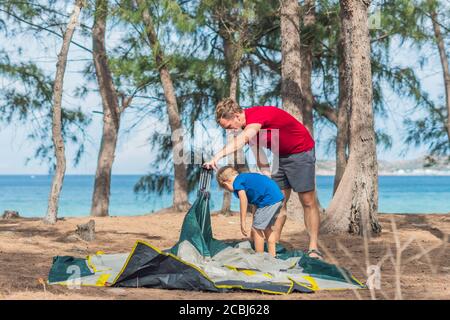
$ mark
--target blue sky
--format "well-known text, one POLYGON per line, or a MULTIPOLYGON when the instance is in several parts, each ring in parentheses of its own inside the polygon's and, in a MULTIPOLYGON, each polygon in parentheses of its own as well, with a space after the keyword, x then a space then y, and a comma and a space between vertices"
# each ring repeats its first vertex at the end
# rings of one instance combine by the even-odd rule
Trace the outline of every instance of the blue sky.
MULTIPOLYGON (((152 131, 164 128, 165 124, 161 124, 151 116, 130 134, 125 134, 123 129, 129 127, 133 121, 132 116, 126 113, 124 117, 113 169, 113 174, 144 174, 152 169, 151 163, 154 158, 147 141, 152 131)), ((26 159, 33 156, 36 145, 25 138, 30 127, 14 123, 6 127, 0 124, 0 145, 1 151, 0 174, 45 174, 49 171, 47 165, 34 161, 25 164, 26 159)), ((376 127, 383 127, 392 136, 393 142, 392 150, 378 150, 378 159, 393 161, 403 159, 411 159, 423 156, 426 152, 425 147, 417 148, 412 147, 404 155, 400 152, 405 150, 404 140, 404 129, 402 123, 404 116, 411 113, 411 106, 410 102, 398 99, 394 94, 388 94, 387 101, 388 119, 376 119, 376 127)), ((405 46, 392 49, 392 58, 394 63, 414 66, 423 81, 424 87, 434 99, 440 96, 444 91, 441 69, 436 48, 430 47, 424 47, 420 53, 427 55, 429 59, 423 69, 419 68, 418 60, 419 54, 418 50, 405 46)), ((50 74, 54 73, 57 53, 60 45, 60 40, 49 36, 40 39, 28 36, 16 37, 13 42, 0 36, 0 40, 9 53, 14 52, 14 47, 20 46, 24 48, 24 53, 20 60, 33 59, 50 74)), ((83 110, 89 112, 101 110, 101 103, 98 94, 90 94, 84 101, 77 101, 72 95, 72 91, 80 81, 84 81, 79 73, 85 62, 81 61, 69 61, 65 81, 64 105, 69 106, 82 105, 83 110)), ((85 154, 78 167, 74 168, 70 162, 67 168, 67 174, 95 174, 97 154, 100 143, 101 123, 101 115, 93 113, 93 120, 87 131, 90 137, 85 154)), ((328 128, 316 128, 318 146, 317 155, 318 159, 333 159, 333 153, 325 154, 325 143, 333 132, 328 128)), ((72 45, 68 60, 89 59, 91 55, 72 45)), ((67 153, 70 160, 74 152, 73 147, 68 147, 67 153)), ((4 85, 4 81, 0 80, 0 85, 4 85)), ((119 34, 116 39, 109 39, 113 41, 119 39, 119 34)), ((90 47, 90 42, 85 44, 90 47)))

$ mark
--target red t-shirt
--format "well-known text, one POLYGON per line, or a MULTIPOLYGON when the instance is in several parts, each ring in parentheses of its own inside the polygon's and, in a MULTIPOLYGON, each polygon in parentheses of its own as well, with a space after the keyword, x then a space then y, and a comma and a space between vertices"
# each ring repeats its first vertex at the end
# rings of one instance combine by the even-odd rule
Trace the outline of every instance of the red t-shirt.
POLYGON ((261 131, 258 135, 257 143, 261 144, 262 143, 274 152, 276 152, 276 147, 272 142, 272 136, 277 134, 270 129, 278 129, 278 145, 279 155, 288 155, 308 151, 314 148, 315 143, 309 132, 305 126, 289 113, 279 108, 272 106, 257 106, 245 109, 246 125, 254 123, 258 123, 262 125, 262 130, 266 129, 267 134, 261 131))

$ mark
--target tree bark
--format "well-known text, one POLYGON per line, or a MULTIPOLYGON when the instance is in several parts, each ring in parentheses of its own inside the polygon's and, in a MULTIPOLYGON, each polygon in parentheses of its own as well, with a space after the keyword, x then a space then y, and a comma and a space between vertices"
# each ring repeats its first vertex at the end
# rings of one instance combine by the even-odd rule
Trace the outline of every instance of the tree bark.
MULTIPOLYGON (((281 52, 282 56, 281 71, 281 86, 282 108, 291 114, 299 121, 305 125, 313 138, 314 133, 313 128, 313 115, 312 110, 314 105, 314 101, 311 84, 312 68, 312 52, 311 41, 305 43, 301 43, 300 34, 300 21, 298 0, 281 0, 281 52)), ((304 6, 303 24, 307 27, 311 27, 315 22, 315 0, 306 0, 304 6)), ((289 215, 301 217, 304 215, 303 207, 297 197, 291 196, 288 203, 288 211, 289 215)), ((320 206, 316 193, 316 199, 320 208, 320 206)))
MULTIPOLYGON (((222 28, 218 31, 223 40, 224 55, 225 63, 227 70, 227 75, 229 86, 229 97, 239 103, 239 83, 240 67, 243 54, 242 49, 242 45, 239 43, 234 43, 231 39, 232 35, 228 33, 228 31, 222 28)), ((232 164, 240 172, 245 170, 245 164, 241 163, 243 160, 243 151, 241 149, 228 156, 228 164, 232 164)), ((222 207, 220 211, 223 214, 228 215, 231 211, 231 202, 232 198, 230 192, 224 190, 223 195, 222 207)), ((234 137, 228 137, 226 138, 234 139, 234 137)))
POLYGON ((347 163, 348 157, 347 150, 348 146, 349 124, 348 125, 349 117, 347 106, 347 99, 346 95, 348 91, 344 87, 344 74, 346 62, 343 53, 343 45, 344 41, 343 36, 343 32, 340 32, 339 37, 338 45, 339 75, 339 97, 336 126, 337 127, 336 146, 336 164, 334 181, 333 194, 334 195, 338 187, 344 173, 347 163))
POLYGON ((243 54, 242 47, 240 43, 234 43, 231 39, 232 35, 227 33, 229 32, 221 29, 219 32, 223 40, 224 57, 227 70, 227 75, 229 86, 229 97, 234 100, 238 102, 239 83, 240 67, 243 54))
POLYGON ((302 99, 302 88, 301 69, 302 67, 300 49, 300 33, 299 6, 297 0, 281 0, 281 19, 280 23, 281 35, 281 54, 282 58, 281 73, 281 86, 282 108, 294 116, 298 120, 303 123, 303 118, 301 109, 302 99))
POLYGON ((44 220, 45 223, 52 224, 56 223, 59 203, 59 199, 63 184, 66 167, 65 149, 63 136, 62 135, 62 99, 64 78, 67 62, 67 58, 70 45, 79 17, 83 4, 82 0, 76 0, 68 25, 63 37, 63 43, 58 58, 54 85, 53 90, 52 131, 52 138, 55 151, 56 163, 55 174, 52 181, 51 191, 49 197, 47 214, 44 220))
POLYGON ((137 4, 142 8, 142 17, 144 24, 146 35, 149 41, 159 73, 165 97, 168 117, 172 136, 172 151, 174 162, 174 177, 173 200, 173 209, 182 212, 186 211, 190 206, 188 199, 187 173, 184 161, 184 153, 183 140, 182 125, 176 98, 175 89, 167 66, 164 60, 164 54, 159 43, 152 18, 148 8, 143 0, 137 0, 137 4))
POLYGON ((103 128, 100 149, 98 157, 91 209, 91 216, 109 216, 109 203, 111 180, 111 175, 115 154, 119 130, 121 110, 119 106, 118 94, 114 85, 110 69, 108 64, 105 43, 105 33, 106 21, 108 13, 108 0, 97 0, 95 4, 95 12, 93 29, 92 33, 93 49, 93 57, 97 80, 102 101, 103 111, 103 128))
POLYGON ((340 14, 343 36, 343 45, 344 71, 343 82, 345 93, 345 103, 348 107, 350 112, 350 135, 349 139, 350 145, 349 159, 341 181, 327 211, 327 218, 322 225, 322 231, 333 233, 342 233, 346 232, 366 236, 379 234, 382 230, 377 218, 378 204, 378 174, 372 102, 372 86, 370 56, 370 45, 368 25, 368 7, 371 1, 351 0, 340 0, 340 6, 341 10, 340 14))
POLYGON ((443 71, 444 84, 445 88, 445 97, 447 112, 447 122, 446 126, 448 138, 450 144, 450 75, 449 64, 445 48, 445 44, 441 32, 439 23, 437 19, 437 14, 435 9, 432 9, 430 14, 431 16, 436 43, 438 47, 440 59, 443 71))
POLYGON ((95 220, 91 220, 87 223, 83 224, 78 224, 75 232, 82 240, 87 241, 94 241, 95 239, 95 220))
MULTIPOLYGON (((312 77, 313 63, 312 40, 314 37, 311 32, 307 32, 308 36, 301 40, 300 49, 301 71, 301 87, 303 90, 301 106, 303 117, 303 123, 309 131, 312 137, 314 137, 313 120, 313 110, 314 100, 311 81, 312 77)), ((315 10, 315 0, 305 0, 303 7, 303 25, 305 29, 309 31, 316 21, 315 10)))
POLYGON ((336 162, 333 190, 333 195, 334 195, 339 185, 346 168, 347 164, 348 157, 347 153, 348 143, 348 116, 346 108, 339 103, 336 143, 336 147, 335 156, 336 162))

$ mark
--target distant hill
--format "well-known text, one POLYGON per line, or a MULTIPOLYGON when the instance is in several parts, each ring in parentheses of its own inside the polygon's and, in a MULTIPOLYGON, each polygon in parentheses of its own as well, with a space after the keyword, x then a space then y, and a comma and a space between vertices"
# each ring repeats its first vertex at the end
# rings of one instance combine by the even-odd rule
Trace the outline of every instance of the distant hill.
MULTIPOLYGON (((417 158, 418 159, 405 160, 391 161, 379 160, 379 175, 450 175, 450 162, 444 158, 431 161, 427 157, 417 158)), ((335 160, 318 160, 316 164, 316 171, 318 175, 334 175, 335 171, 335 160)))

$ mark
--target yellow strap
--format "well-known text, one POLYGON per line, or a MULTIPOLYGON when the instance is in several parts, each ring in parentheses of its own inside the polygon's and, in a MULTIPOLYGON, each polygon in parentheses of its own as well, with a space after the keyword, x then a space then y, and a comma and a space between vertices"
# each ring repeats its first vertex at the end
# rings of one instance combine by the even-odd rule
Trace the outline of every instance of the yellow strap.
POLYGON ((102 274, 104 275, 100 275, 95 285, 98 286, 105 286, 106 283, 110 276, 110 274, 102 274))
POLYGON ((303 276, 304 279, 308 281, 311 285, 310 289, 314 291, 320 290, 319 289, 319 287, 317 283, 313 277, 309 276, 303 276))

